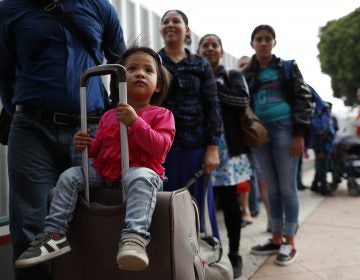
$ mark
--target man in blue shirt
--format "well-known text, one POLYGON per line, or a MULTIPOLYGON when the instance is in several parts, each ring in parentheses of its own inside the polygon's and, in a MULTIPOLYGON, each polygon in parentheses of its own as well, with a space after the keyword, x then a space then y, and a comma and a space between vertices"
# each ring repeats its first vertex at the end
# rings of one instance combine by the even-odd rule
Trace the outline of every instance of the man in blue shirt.
MULTIPOLYGON (((0 97, 5 108, 13 117, 8 146, 8 159, 10 194, 10 231, 15 259, 24 251, 37 234, 43 231, 43 222, 47 212, 47 193, 55 184, 60 173, 71 166, 81 164, 81 155, 75 152, 72 143, 72 136, 79 128, 78 117, 80 109, 79 100, 79 81, 82 71, 97 64, 80 42, 62 25, 58 23, 54 16, 45 11, 40 0, 2 0, 0 5, 0 97)), ((112 64, 124 50, 125 46, 122 29, 116 12, 108 0, 56 0, 58 7, 71 17, 83 36, 87 38, 98 61, 103 61, 104 57, 112 64)), ((104 92, 100 77, 91 78, 87 86, 87 112, 95 117, 89 118, 89 126, 93 133, 97 126, 96 121, 104 108, 104 92)), ((44 264, 27 269, 15 270, 16 279, 50 279, 49 264, 44 264)))

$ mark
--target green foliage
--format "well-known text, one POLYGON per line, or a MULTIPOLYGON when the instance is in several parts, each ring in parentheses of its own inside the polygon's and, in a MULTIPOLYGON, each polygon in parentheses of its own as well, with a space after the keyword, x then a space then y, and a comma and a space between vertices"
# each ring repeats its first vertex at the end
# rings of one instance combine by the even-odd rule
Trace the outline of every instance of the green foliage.
POLYGON ((345 105, 354 105, 356 102, 356 91, 360 86, 360 8, 357 8, 355 11, 337 20, 329 21, 324 27, 320 28, 319 36, 320 40, 318 44, 320 62, 322 71, 330 76, 332 89, 335 97, 343 98, 345 105))

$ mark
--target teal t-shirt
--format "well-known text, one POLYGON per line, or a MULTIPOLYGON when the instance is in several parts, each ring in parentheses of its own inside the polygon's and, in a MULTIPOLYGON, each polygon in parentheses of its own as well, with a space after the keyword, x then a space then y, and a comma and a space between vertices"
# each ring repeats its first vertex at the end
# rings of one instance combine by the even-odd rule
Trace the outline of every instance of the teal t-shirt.
POLYGON ((259 117, 262 122, 266 123, 289 118, 291 117, 291 108, 289 104, 285 99, 285 95, 279 81, 279 72, 274 68, 269 67, 267 68, 261 69, 258 75, 258 83, 256 86, 256 90, 253 96, 254 112, 259 117))

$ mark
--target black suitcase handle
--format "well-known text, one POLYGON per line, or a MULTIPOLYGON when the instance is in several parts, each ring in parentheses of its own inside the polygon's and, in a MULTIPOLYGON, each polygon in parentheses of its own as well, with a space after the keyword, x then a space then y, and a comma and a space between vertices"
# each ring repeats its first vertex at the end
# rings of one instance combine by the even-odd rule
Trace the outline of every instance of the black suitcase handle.
POLYGON ((125 67, 119 64, 106 64, 104 65, 100 65, 89 68, 85 70, 82 74, 80 78, 80 86, 82 87, 86 87, 87 82, 90 77, 98 76, 111 75, 112 79, 115 79, 115 82, 119 83, 122 82, 126 82, 126 72, 125 67))

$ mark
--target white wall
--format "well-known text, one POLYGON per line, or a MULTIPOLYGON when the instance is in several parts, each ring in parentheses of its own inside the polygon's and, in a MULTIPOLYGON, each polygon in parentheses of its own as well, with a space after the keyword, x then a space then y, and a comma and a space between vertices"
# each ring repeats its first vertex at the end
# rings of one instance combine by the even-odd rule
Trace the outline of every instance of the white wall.
MULTIPOLYGON (((163 45, 162 39, 159 32, 160 28, 160 15, 159 15, 137 3, 129 0, 113 0, 112 3, 119 15, 119 17, 124 33, 126 44, 130 45, 135 42, 146 45, 158 51, 163 45)), ((8 215, 8 184, 6 152, 6 148, 0 144, 0 216, 8 215)), ((236 64, 236 58, 226 53, 225 54, 222 63, 226 68, 235 68, 236 64)), ((192 45, 189 47, 192 52, 196 52, 197 45, 200 38, 197 34, 192 33, 192 45)))
MULTIPOLYGON (((119 17, 124 33, 126 44, 129 46, 135 42, 148 46, 157 51, 163 46, 162 39, 159 32, 160 28, 160 15, 159 15, 140 4, 129 0, 113 0, 111 1, 118 13, 119 17)), ((227 68, 236 68, 236 62, 237 58, 227 53, 225 53, 221 63, 227 68)), ((192 32, 192 43, 188 48, 195 54, 200 37, 196 33, 192 32)))

